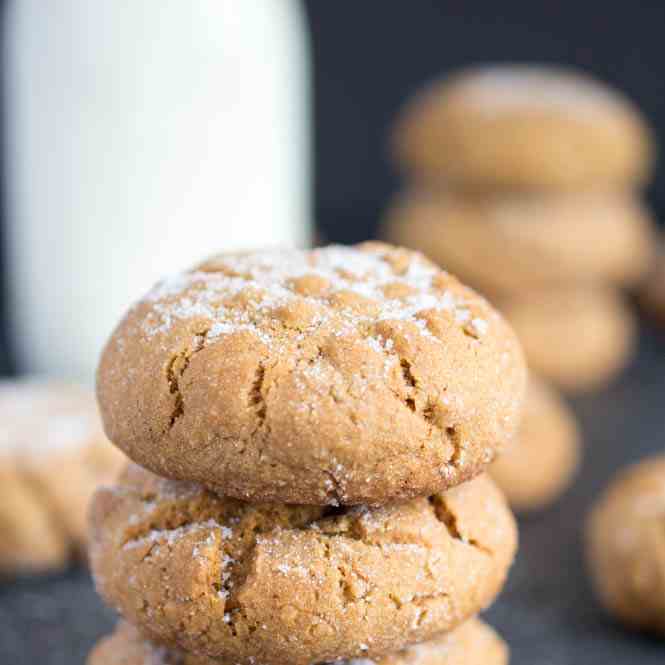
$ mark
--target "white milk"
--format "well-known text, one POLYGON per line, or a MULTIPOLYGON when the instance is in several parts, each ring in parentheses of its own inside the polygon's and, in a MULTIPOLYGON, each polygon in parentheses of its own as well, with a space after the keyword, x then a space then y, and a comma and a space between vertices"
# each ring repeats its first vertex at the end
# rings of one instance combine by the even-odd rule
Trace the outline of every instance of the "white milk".
POLYGON ((292 0, 16 0, 8 8, 6 26, 6 71, 8 222, 6 233, 12 342, 20 370, 91 381, 100 349, 124 310, 159 278, 220 250, 276 245, 305 245, 309 240, 309 132, 307 39, 300 4, 292 0))

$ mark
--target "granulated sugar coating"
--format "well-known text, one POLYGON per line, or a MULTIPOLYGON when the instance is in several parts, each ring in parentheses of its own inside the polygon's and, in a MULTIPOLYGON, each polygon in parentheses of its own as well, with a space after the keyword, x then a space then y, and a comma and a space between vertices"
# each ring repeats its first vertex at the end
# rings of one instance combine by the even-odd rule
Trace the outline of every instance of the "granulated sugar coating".
POLYGON ((127 620, 156 642, 239 665, 303 665, 341 658, 373 659, 457 627, 492 602, 503 584, 516 549, 516 525, 500 491, 485 474, 445 493, 372 509, 365 506, 339 508, 278 504, 253 504, 221 497, 190 483, 164 480, 132 464, 116 486, 100 489, 93 500, 91 562, 98 593, 127 620))
MULTIPOLYGON (((488 625, 477 619, 471 619, 453 632, 437 637, 430 641, 410 647, 377 660, 355 659, 348 661, 336 660, 334 665, 508 665, 508 650, 504 642, 488 625)), ((121 622, 113 634, 100 641, 88 659, 88 665, 222 665, 220 660, 165 649, 146 640, 131 625, 121 622)), ((254 665, 263 665, 257 661, 254 665)))
POLYGON ((222 494, 254 501, 321 504, 381 503, 429 494, 456 485, 480 473, 514 434, 522 400, 526 373, 519 343, 501 316, 482 298, 417 253, 376 243, 351 247, 331 247, 310 251, 271 251, 217 256, 188 273, 158 284, 121 322, 103 353, 98 376, 98 393, 107 435, 136 462, 166 477, 200 482, 222 494))

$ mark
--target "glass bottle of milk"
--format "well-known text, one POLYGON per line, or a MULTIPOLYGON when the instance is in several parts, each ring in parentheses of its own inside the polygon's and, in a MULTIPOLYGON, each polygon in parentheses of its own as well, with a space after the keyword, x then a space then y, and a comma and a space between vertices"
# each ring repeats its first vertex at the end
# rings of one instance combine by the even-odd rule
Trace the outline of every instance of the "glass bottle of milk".
POLYGON ((309 242, 309 77, 305 20, 297 0, 53 0, 12 0, 6 12, 5 36, 7 58, 5 84, 6 115, 7 251, 10 304, 8 315, 14 352, 20 370, 91 381, 102 344, 126 308, 164 274, 175 272, 217 251, 281 245, 302 246, 309 242))

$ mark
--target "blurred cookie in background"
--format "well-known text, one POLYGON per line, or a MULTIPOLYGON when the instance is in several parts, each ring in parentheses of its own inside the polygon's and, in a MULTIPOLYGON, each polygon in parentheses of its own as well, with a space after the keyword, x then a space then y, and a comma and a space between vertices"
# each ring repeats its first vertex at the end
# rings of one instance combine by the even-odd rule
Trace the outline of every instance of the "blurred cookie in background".
POLYGON ((593 507, 586 529, 588 565, 599 599, 609 612, 629 626, 665 635, 665 456, 656 456, 645 460, 620 472, 609 484, 593 507))
POLYGON ((8 382, 0 382, 0 534, 0 574, 40 572, 63 568, 71 559, 84 556, 87 543, 87 512, 89 500, 97 485, 113 480, 125 461, 125 457, 108 442, 102 430, 94 395, 85 389, 64 384, 33 381, 8 382))
POLYGON ((642 279, 652 259, 655 232, 652 217, 637 198, 625 192, 476 196, 448 190, 437 191, 413 190, 396 198, 386 215, 384 231, 387 240, 424 252, 433 260, 491 298, 513 296, 536 289, 590 283, 604 283, 631 287, 642 279))
POLYGON ((619 293, 609 288, 596 287, 540 291, 524 294, 518 299, 500 302, 499 306, 520 339, 530 368, 539 375, 565 390, 572 392, 585 391, 603 387, 630 362, 636 344, 637 330, 635 318, 619 293))
POLYGON ((651 133, 638 109, 626 96, 588 75, 563 68, 534 65, 496 65, 471 68, 431 84, 408 103, 397 123, 393 139, 393 149, 398 165, 414 179, 427 182, 442 180, 462 189, 547 189, 554 190, 625 187, 643 185, 652 170, 653 154, 651 133))
POLYGON ((490 474, 505 494, 512 508, 518 512, 526 512, 542 509, 557 499, 569 486, 579 465, 580 455, 580 434, 575 417, 570 408, 556 392, 542 381, 532 377, 528 388, 521 428, 518 436, 511 446, 500 455, 490 468, 490 474))

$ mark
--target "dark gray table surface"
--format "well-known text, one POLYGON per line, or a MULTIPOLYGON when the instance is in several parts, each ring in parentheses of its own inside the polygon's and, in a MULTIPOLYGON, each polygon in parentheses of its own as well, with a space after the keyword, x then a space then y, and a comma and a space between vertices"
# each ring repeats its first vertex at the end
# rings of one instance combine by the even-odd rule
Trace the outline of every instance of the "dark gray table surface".
MULTIPOLYGON (((650 665, 665 663, 665 642, 627 632, 606 617, 595 602, 585 570, 581 539, 584 520, 591 502, 615 470, 648 454, 663 450, 665 426, 665 337, 647 331, 642 338, 638 358, 619 381, 603 392, 575 399, 573 405, 580 419, 585 436, 586 451, 583 467, 574 487, 551 509, 520 521, 521 547, 507 587, 487 617, 509 642, 512 650, 512 665, 650 665)), ((0 583, 0 665, 79 665, 96 639, 111 629, 114 615, 96 598, 88 576, 83 570, 73 570, 60 576, 0 583)))

